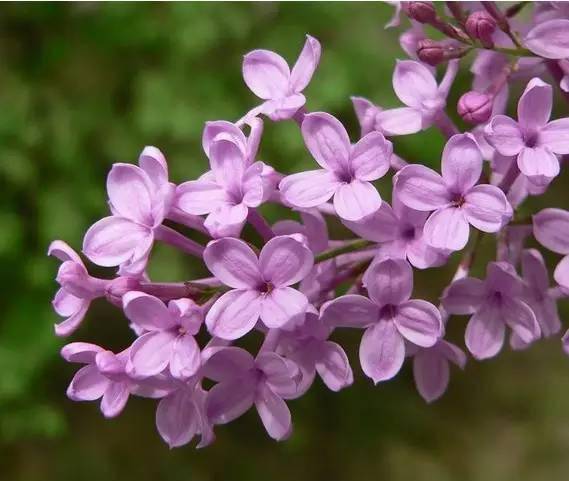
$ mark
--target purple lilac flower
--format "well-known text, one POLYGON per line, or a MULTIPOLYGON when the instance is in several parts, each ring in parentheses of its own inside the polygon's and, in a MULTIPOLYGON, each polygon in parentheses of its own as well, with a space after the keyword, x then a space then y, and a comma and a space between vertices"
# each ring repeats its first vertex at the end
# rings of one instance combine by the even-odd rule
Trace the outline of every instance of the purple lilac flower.
POLYGON ((343 219, 356 221, 376 211, 381 206, 381 197, 371 182, 384 176, 389 169, 393 145, 378 132, 372 132, 352 146, 346 130, 340 122, 330 114, 319 112, 306 115, 302 123, 302 133, 306 146, 314 158, 322 168, 315 170, 294 174, 286 177, 280 182, 279 189, 287 202, 298 208, 307 208, 319 206, 333 197, 334 206, 338 215, 343 219))
POLYGON ((569 153, 569 117, 549 122, 552 106, 552 87, 538 78, 534 78, 528 84, 518 104, 518 122, 504 115, 496 115, 486 127, 486 137, 489 143, 501 154, 507 156, 517 156, 517 163, 521 172, 537 183, 546 184, 559 174, 560 168, 557 155, 569 153))
POLYGON ((259 111, 275 121, 288 119, 292 118, 297 111, 304 106, 306 99, 302 92, 308 85, 319 63, 321 52, 320 42, 308 34, 303 49, 291 71, 287 63, 280 55, 268 50, 255 50, 245 55, 243 63, 243 76, 246 84, 255 95, 265 101, 260 107, 259 111))
POLYGON ((497 187, 486 184, 476 185, 481 175, 483 160, 477 144, 469 134, 458 134, 449 139, 444 149, 442 159, 442 176, 431 169, 422 165, 408 165, 396 174, 394 183, 398 199, 412 209, 424 211, 435 211, 427 220, 424 227, 424 236, 428 244, 438 249, 461 250, 467 244, 469 236, 469 224, 485 232, 497 232, 507 221, 511 214, 511 208, 503 192, 497 187))
POLYGON ((422 269, 443 265, 448 257, 448 252, 432 247, 425 241, 423 228, 428 216, 428 213, 412 209, 406 206, 399 200, 398 195, 393 195, 393 208, 384 201, 379 210, 359 222, 342 221, 346 226, 360 237, 372 241, 380 243, 380 249, 377 257, 397 257, 406 258, 415 268, 422 269))
POLYGON ((215 424, 225 424, 239 417, 254 405, 269 436, 276 440, 284 440, 290 435, 292 428, 290 411, 283 399, 295 395, 297 388, 298 368, 295 363, 280 356, 273 352, 261 352, 255 360, 247 351, 237 347, 212 348, 204 367, 204 375, 218 383, 208 393, 206 408, 209 419, 215 424))
POLYGON ((134 378, 143 378, 156 375, 168 368, 171 375, 179 380, 187 379, 196 373, 200 365, 200 352, 199 347, 194 337, 199 331, 204 317, 202 309, 190 299, 181 299, 171 300, 167 307, 159 298, 140 292, 132 291, 123 296, 124 312, 127 318, 138 328, 145 332, 131 345, 127 366, 127 373, 134 378))
POLYGON ((313 265, 313 254, 308 248, 290 236, 277 236, 266 243, 258 257, 245 242, 237 239, 226 238, 210 242, 204 254, 204 260, 208 268, 219 280, 232 289, 217 300, 206 315, 206 325, 212 335, 229 340, 238 339, 250 331, 260 318, 264 325, 270 328, 280 328, 304 315, 308 305, 306 296, 290 286, 299 282, 307 276, 313 265))
POLYGON ((295 397, 299 397, 309 389, 313 382, 317 373, 328 388, 333 391, 338 391, 353 384, 353 375, 348 358, 343 348, 338 344, 328 339, 334 328, 324 323, 318 312, 314 309, 308 309, 303 323, 292 331, 281 331, 277 352, 294 361, 300 368, 301 376, 295 397))
POLYGON ((504 342, 506 325, 508 326, 523 343, 528 344, 540 338, 540 328, 534 313, 528 304, 522 300, 525 285, 517 275, 512 265, 505 262, 493 262, 488 264, 486 277, 484 281, 471 277, 467 277, 454 282, 446 289, 442 299, 443 306, 449 313, 464 315, 472 314, 467 326, 465 336, 466 346, 476 359, 482 360, 493 357, 501 350, 504 342))
POLYGON ((85 364, 75 375, 67 390, 67 396, 74 401, 93 401, 101 398, 101 411, 105 417, 114 417, 120 414, 124 408, 131 394, 153 398, 160 398, 168 394, 171 388, 167 380, 159 377, 151 378, 141 381, 134 381, 125 372, 128 355, 128 349, 116 355, 96 345, 82 342, 76 342, 64 346, 61 351, 62 357, 69 362, 85 364))
POLYGON ((446 392, 449 382, 450 372, 450 364, 453 363, 461 369, 464 369, 467 359, 465 353, 455 345, 442 339, 437 341, 435 345, 431 347, 425 348, 414 347, 412 350, 413 360, 413 371, 415 384, 419 393, 426 402, 430 403, 440 398, 446 392))
POLYGON ((554 278, 557 283, 567 289, 569 289, 569 212, 561 209, 551 208, 547 208, 542 210, 537 214, 533 216, 533 232, 536 239, 541 245, 554 252, 565 256, 559 263, 554 272, 554 278))
POLYGON ((139 158, 139 166, 120 163, 114 164, 107 178, 107 191, 112 215, 101 219, 89 228, 84 238, 83 251, 88 258, 96 264, 107 267, 120 265, 122 273, 140 274, 144 271, 154 241, 156 228, 161 225, 171 205, 175 187, 168 182, 168 173, 166 161, 162 153, 154 147, 145 147, 139 158))
POLYGON ((324 321, 335 327, 349 327, 366 328, 360 346, 360 362, 364 373, 376 383, 393 378, 399 371, 405 358, 405 339, 421 347, 432 347, 441 336, 443 331, 441 316, 439 310, 430 303, 423 300, 410 299, 413 287, 412 267, 403 259, 386 259, 372 266, 366 277, 367 282, 366 287, 370 298, 358 295, 348 295, 342 296, 324 305, 322 309, 324 321))

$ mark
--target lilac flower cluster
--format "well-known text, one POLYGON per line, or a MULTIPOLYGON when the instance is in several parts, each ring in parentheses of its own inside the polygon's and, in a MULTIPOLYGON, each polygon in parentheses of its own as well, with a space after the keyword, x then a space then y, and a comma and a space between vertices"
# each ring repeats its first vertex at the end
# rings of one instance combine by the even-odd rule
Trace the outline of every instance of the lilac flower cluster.
MULTIPOLYGON (((396 62, 393 89, 404 106, 386 110, 359 96, 352 99, 363 136, 353 143, 341 121, 326 112, 308 112, 304 93, 320 61, 321 43, 309 35, 292 70, 281 55, 258 49, 243 57, 244 83, 262 101, 235 123, 221 120, 205 123, 202 142, 211 168, 197 179, 176 185, 169 180, 166 158, 156 147, 145 147, 136 165, 115 163, 106 179, 110 214, 92 225, 85 234, 82 251, 87 259, 98 266, 119 268, 115 277, 106 280, 91 276, 79 255, 63 241, 53 241, 48 252, 61 261, 53 307, 64 320, 55 326, 56 335, 69 336, 79 328, 92 301, 103 297, 122 310, 132 329, 134 342, 118 354, 90 343, 72 342, 61 349, 65 361, 82 364, 69 385, 67 396, 74 401, 98 401, 105 418, 120 414, 131 395, 157 399, 156 423, 159 434, 170 447, 183 446, 199 435, 198 448, 214 441, 214 426, 232 421, 254 406, 269 436, 279 441, 291 435, 292 425, 288 401, 302 396, 318 377, 334 392, 352 385, 354 377, 347 353, 331 337, 342 327, 362 330, 358 364, 375 384, 396 377, 407 357, 412 359, 416 388, 428 403, 440 397, 448 387, 450 363, 464 368, 468 355, 444 336, 449 315, 470 315, 465 332, 465 348, 477 360, 489 359, 502 351, 508 327, 511 349, 525 349, 540 338, 558 335, 561 329, 556 302, 569 294, 569 211, 548 207, 527 220, 519 218, 518 207, 529 196, 542 195, 559 174, 569 152, 569 118, 551 120, 554 86, 567 93, 569 73, 569 11, 564 3, 536 3, 530 22, 518 22, 516 15, 529 2, 521 2, 504 11, 493 2, 447 3, 437 8, 430 2, 401 2, 391 25, 397 25, 403 11, 412 27, 401 35, 401 45, 411 59, 396 62), (296 122, 315 169, 286 175, 257 159, 265 120, 296 122), (212 277, 184 282, 158 283, 148 278, 147 269, 155 242, 166 243, 204 263, 212 277), (389 137, 409 134, 437 127, 447 139, 437 171, 395 155, 389 137), (462 251, 456 274, 441 294, 439 305, 413 297, 414 269, 436 268, 450 262, 462 251), (448 96, 463 56, 474 51, 472 90, 461 96, 456 110, 474 128, 461 133, 447 114, 448 96), (468 276, 482 237, 493 234, 497 247, 495 261, 487 263, 485 280, 468 276), (554 271, 555 286, 550 286, 548 270, 539 250, 524 248, 532 235, 542 247, 564 256, 554 271), (270 225, 258 209, 268 202, 288 207, 292 217, 270 225), (525 84, 515 119, 504 114, 513 82, 525 84), (354 235, 347 239, 329 239, 326 218, 340 220, 354 235), (391 174, 394 192, 389 203, 378 191, 373 182, 391 174), (247 222, 259 233, 264 245, 255 246, 240 237, 247 222), (193 229, 210 239, 206 246, 187 237, 176 226, 193 229), (245 335, 254 343, 255 331, 263 339, 254 355, 241 346, 245 335), (426 37, 428 27, 442 32, 446 38, 437 42, 426 37), (440 82, 433 66, 444 62, 448 65, 440 82)), ((564 335, 565 350, 569 353, 569 335, 564 335)))

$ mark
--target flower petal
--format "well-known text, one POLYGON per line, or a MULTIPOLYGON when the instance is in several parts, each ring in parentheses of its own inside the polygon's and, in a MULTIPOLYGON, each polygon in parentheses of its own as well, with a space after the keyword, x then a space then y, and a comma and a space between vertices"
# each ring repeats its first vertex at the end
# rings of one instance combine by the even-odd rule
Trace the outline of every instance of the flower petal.
POLYGON ((329 341, 325 341, 320 348, 320 355, 317 360, 315 366, 318 373, 328 388, 333 391, 338 391, 353 384, 353 375, 348 358, 343 348, 336 343, 329 341))
POLYGON ((60 240, 56 240, 51 242, 48 250, 48 256, 53 256, 63 262, 72 261, 77 263, 83 266, 83 263, 80 257, 68 244, 60 240))
POLYGON ((368 328, 363 334, 360 346, 359 354, 361 366, 365 374, 372 379, 375 384, 393 378, 400 370, 403 364, 405 353, 405 344, 394 323, 387 321, 381 321, 368 328))
POLYGON ((550 122, 540 131, 539 138, 539 143, 547 148, 556 154, 569 154, 569 118, 563 118, 550 122))
POLYGON ((534 313, 526 303, 518 299, 510 298, 504 298, 502 308, 504 321, 526 345, 538 339, 542 333, 534 313))
POLYGON ((153 194, 156 198, 156 194, 168 184, 168 169, 166 160, 164 154, 157 148, 153 146, 146 146, 139 156, 138 163, 140 167, 146 174, 154 187, 153 194))
POLYGON ((484 299, 485 291, 485 286, 483 281, 479 279, 470 277, 466 277, 455 281, 449 286, 445 290, 441 300, 444 307, 449 313, 462 315, 474 313, 479 309, 484 299))
POLYGON ((552 59, 564 59, 569 57, 569 38, 567 34, 569 30, 569 20, 557 18, 540 23, 529 31, 524 40, 524 45, 534 53, 542 57, 552 59))
POLYGON ((147 174, 139 167, 129 164, 116 163, 112 167, 107 178, 107 191, 112 208, 115 215, 149 226, 153 225, 152 211, 153 187, 152 183, 147 174))
POLYGON ((411 208, 421 211, 431 211, 448 205, 450 201, 450 195, 443 179, 438 173, 427 167, 417 164, 406 166, 398 172, 394 179, 394 186, 397 197, 402 203, 411 208))
POLYGON ((541 245, 554 252, 565 255, 569 254, 569 211, 555 208, 547 208, 542 210, 537 214, 533 216, 533 230, 535 238, 541 245))
POLYGON ((226 424, 236 419, 250 409, 254 402, 255 396, 255 384, 254 379, 250 376, 246 376, 241 378, 219 383, 209 390, 206 402, 206 410, 208 418, 215 424, 226 424))
POLYGON ((160 299, 142 292, 130 291, 123 296, 123 307, 126 317, 132 322, 145 330, 151 331, 169 329, 176 326, 176 321, 166 306, 160 299))
POLYGON ((473 226, 482 231, 491 233, 496 232, 502 228, 504 223, 504 218, 508 218, 509 206, 506 197, 502 190, 495 186, 484 184, 473 187, 466 195, 463 209, 466 219, 473 226))
POLYGON ((112 418, 119 415, 125 407, 130 395, 127 383, 123 382, 111 382, 104 394, 100 404, 101 411, 106 418, 112 418))
POLYGON ((521 128, 516 121, 504 115, 495 115, 485 129, 485 138, 499 153, 505 156, 513 156, 518 154, 524 146, 521 128))
POLYGON ((153 376, 162 372, 168 365, 170 361, 172 350, 176 337, 174 333, 170 331, 155 331, 144 334, 135 340, 130 349, 129 354, 129 359, 127 365, 127 371, 132 377, 139 378, 143 378, 153 376))
POLYGON ((64 346, 61 350, 62 357, 68 362, 90 364, 95 362, 95 358, 98 353, 104 351, 104 349, 94 344, 82 342, 74 342, 64 346))
POLYGON ((371 183, 355 179, 350 182, 339 186, 334 195, 334 206, 338 216, 345 220, 352 221, 358 221, 378 210, 381 205, 381 198, 377 190, 371 183))
POLYGON ((554 278, 556 282, 564 288, 569 289, 569 256, 565 256, 559 263, 556 267, 554 273, 554 278))
POLYGON ((260 296, 258 292, 250 290, 232 290, 221 296, 214 304, 208 312, 206 316, 206 326, 211 334, 226 340, 232 340, 240 338, 249 332, 255 325, 260 316, 261 310, 260 296))
POLYGON ((191 391, 187 389, 178 389, 177 391, 162 399, 159 403, 156 412, 156 425, 159 433, 163 440, 168 444, 170 448, 182 446, 189 443, 199 430, 199 420, 194 403, 191 398, 191 391))
POLYGON ((518 156, 517 163, 520 170, 523 174, 529 177, 542 177, 551 178, 557 176, 560 171, 559 159, 548 149, 544 147, 533 147, 535 148, 524 147, 518 156))
POLYGON ((371 132, 358 141, 352 148, 350 161, 353 171, 354 176, 359 180, 366 181, 374 181, 384 176, 390 168, 390 159, 393 152, 392 143, 386 140, 384 136, 379 132, 371 132))
POLYGON ((57 336, 64 337, 70 335, 77 329, 78 329, 86 314, 90 305, 90 301, 78 298, 67 292, 65 289, 61 288, 57 292, 52 302, 53 307, 57 314, 63 317, 68 317, 63 321, 54 325, 54 329, 57 336))
POLYGON ((302 123, 301 130, 306 146, 318 164, 323 168, 330 171, 341 172, 345 172, 348 168, 348 164, 350 157, 351 144, 347 133, 341 122, 331 115, 324 112, 314 112, 306 115, 302 123))
POLYGON ((259 262, 256 255, 250 247, 242 240, 231 238, 224 238, 218 240, 212 241, 208 244, 204 252, 204 261, 209 270, 222 282, 227 285, 234 288, 256 288, 263 281, 259 267, 259 262))
POLYGON ((409 299, 413 288, 413 272, 411 267, 407 261, 403 259, 387 258, 373 263, 366 273, 365 278, 365 286, 368 291, 370 298, 378 305, 397 305, 409 299))
POLYGON ((279 189, 286 202, 294 206, 301 208, 308 208, 318 206, 328 201, 334 194, 340 184, 335 175, 327 170, 313 170, 290 175, 281 180, 279 185, 279 189))
POLYGON ((200 180, 184 182, 177 187, 176 194, 176 205, 182 210, 187 213, 195 215, 201 215, 210 213, 220 206, 225 205, 228 201, 228 196, 223 188, 211 179, 200 179, 200 180))
POLYGON ((393 76, 393 88, 398 98, 405 104, 410 107, 421 108, 423 100, 428 100, 437 96, 438 88, 435 78, 429 69, 423 64, 419 62, 410 60, 398 61, 395 68, 393 76))
POLYGON ((290 412, 286 403, 267 386, 263 383, 258 389, 255 398, 255 404, 257 411, 266 430, 270 437, 278 441, 286 439, 290 434, 292 430, 292 425, 290 412))
POLYGON ((366 297, 358 295, 344 295, 324 304, 321 311, 321 316, 324 323, 330 326, 337 327, 350 327, 363 328, 368 326, 377 321, 379 312, 378 307, 366 297))
POLYGON ((91 226, 86 233, 83 242, 83 252, 94 263, 105 267, 109 267, 118 265, 130 259, 139 245, 144 245, 152 235, 151 231, 147 228, 139 224, 133 222, 125 218, 110 216, 102 219, 91 226))
POLYGON ((99 373, 98 369, 93 363, 78 370, 72 380, 67 390, 67 395, 71 400, 78 401, 92 401, 102 397, 110 382, 106 377, 99 373))
POLYGON ((422 349, 414 356, 413 363, 413 371, 415 384, 419 393, 426 402, 430 403, 441 397, 447 389, 449 381, 449 368, 448 361, 435 349, 422 349))
POLYGON ((227 191, 239 193, 241 188, 242 180, 243 175, 247 166, 247 160, 239 145, 230 140, 222 138, 213 142, 210 146, 210 163, 212 171, 218 184, 224 187, 227 191))
POLYGON ((172 347, 170 363, 170 372, 174 378, 183 380, 187 379, 196 373, 200 366, 200 350, 196 341, 192 335, 188 334, 183 334, 176 337, 172 347))
POLYGON ((241 231, 245 223, 248 213, 248 209, 245 204, 241 203, 236 205, 222 205, 218 207, 206 217, 204 224, 210 235, 215 239, 226 237, 239 237, 241 231))
POLYGON ((370 241, 381 242, 393 241, 397 237, 399 226, 399 221, 392 209, 387 202, 382 202, 380 208, 373 213, 356 222, 352 221, 342 220, 342 222, 346 227, 359 236, 370 241))
POLYGON ((427 220, 424 227, 424 237, 427 243, 433 247, 440 249, 446 249, 454 251, 462 250, 466 245, 469 237, 469 225, 461 208, 451 207, 438 210, 432 214, 427 220))
POLYGON ((383 133, 388 136, 405 135, 416 133, 422 130, 423 126, 423 118, 421 112, 418 108, 408 107, 388 109, 376 113, 375 118, 375 126, 383 133))
POLYGON ((217 382, 222 382, 229 381, 235 378, 243 375, 255 367, 255 363, 251 354, 244 349, 231 346, 225 346, 221 347, 205 348, 202 353, 204 360, 203 375, 208 378, 217 382))
POLYGON ((279 55, 273 52, 266 50, 255 50, 245 55, 243 63, 243 74, 244 80, 249 88, 255 95, 264 100, 281 98, 287 95, 289 87, 290 70, 285 60, 279 55))
POLYGON ((546 125, 551 115, 553 95, 553 90, 551 86, 540 79, 536 77, 529 81, 518 103, 518 120, 520 125, 524 131, 531 134, 536 132, 546 125))
POLYGON ((265 245, 261 251, 259 258, 259 267, 264 280, 272 283, 273 287, 289 286, 298 283, 307 276, 313 267, 314 257, 310 250, 292 237, 284 235, 272 238, 265 245))
POLYGON ((303 48, 292 70, 290 77, 290 85, 293 91, 298 93, 305 89, 309 83, 319 62, 321 53, 321 46, 318 40, 309 35, 306 35, 306 40, 303 48))
POLYGON ((534 291, 538 293, 543 293, 547 291, 549 284, 549 278, 547 269, 542 254, 536 249, 526 249, 522 251, 521 258, 523 278, 527 285, 534 291))
POLYGON ((304 315, 308 306, 308 301, 305 295, 295 289, 288 287, 278 287, 271 292, 266 294, 261 300, 261 308, 260 315, 261 319, 266 326, 270 328, 280 328, 289 323, 293 323, 304 315))
POLYGON ((501 313, 499 309, 492 305, 485 305, 473 315, 467 325, 465 333, 465 341, 468 349, 476 359, 482 360, 493 357, 500 351, 504 343, 505 331, 505 325, 501 318, 501 313))
POLYGON ((432 304, 423 300, 410 300, 399 305, 394 321, 400 334, 412 343, 422 347, 432 347, 442 335, 443 328, 440 311, 432 304))
POLYGON ((455 194, 465 193, 479 181, 482 170, 483 159, 479 148, 473 137, 469 134, 458 134, 451 137, 444 147, 441 164, 442 176, 448 188, 455 194))

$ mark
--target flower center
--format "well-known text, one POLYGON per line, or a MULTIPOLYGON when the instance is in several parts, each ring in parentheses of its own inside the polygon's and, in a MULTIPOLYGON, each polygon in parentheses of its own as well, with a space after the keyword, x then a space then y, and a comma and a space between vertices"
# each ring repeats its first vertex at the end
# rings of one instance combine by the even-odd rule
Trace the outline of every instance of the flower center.
POLYGON ((453 206, 458 208, 462 207, 465 202, 465 199, 463 195, 459 193, 456 193, 452 195, 451 200, 453 206))
POLYGON ((275 286, 270 282, 266 282, 261 286, 260 291, 263 293, 269 294, 274 290, 275 286))
POLYGON ((386 304, 380 309, 379 316, 380 320, 390 320, 394 318, 397 314, 398 308, 398 306, 390 304, 386 304))
POLYGON ((415 228, 412 226, 406 226, 400 231, 401 238, 405 240, 410 241, 415 239, 415 228))
POLYGON ((537 146, 538 142, 538 134, 535 132, 530 132, 525 134, 524 135, 524 142, 527 147, 532 148, 537 146))

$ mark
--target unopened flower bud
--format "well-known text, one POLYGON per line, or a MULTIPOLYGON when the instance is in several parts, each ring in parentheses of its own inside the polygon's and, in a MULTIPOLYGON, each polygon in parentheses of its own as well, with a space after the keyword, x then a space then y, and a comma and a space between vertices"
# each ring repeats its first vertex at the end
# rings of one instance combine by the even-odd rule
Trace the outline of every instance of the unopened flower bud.
POLYGON ((108 301, 117 306, 122 308, 122 298, 127 292, 140 289, 140 282, 137 278, 122 276, 111 281, 108 286, 106 290, 106 297, 108 301))
POLYGON ((432 3, 433 2, 419 1, 414 1, 410 2, 404 2, 403 6, 404 10, 409 17, 416 21, 420 23, 431 23, 435 20, 437 16, 436 11, 432 3))
POLYGON ((445 47, 441 43, 434 41, 430 39, 423 39, 418 44, 417 51, 417 55, 420 60, 430 65, 435 66, 441 63, 445 58, 445 47))
POLYGON ((496 20, 487 12, 482 10, 473 12, 467 19, 465 24, 465 28, 469 36, 480 41, 485 47, 490 48, 493 46, 493 41, 492 36, 496 29, 496 20))
POLYGON ((90 276, 84 266, 76 262, 69 260, 60 265, 56 278, 57 282, 69 293, 81 299, 93 299, 104 295, 108 282, 103 279, 98 279, 90 276))
POLYGON ((484 123, 490 118, 493 106, 493 97, 487 94, 474 91, 469 91, 461 96, 458 102, 457 109, 460 116, 467 122, 474 124, 484 123))

